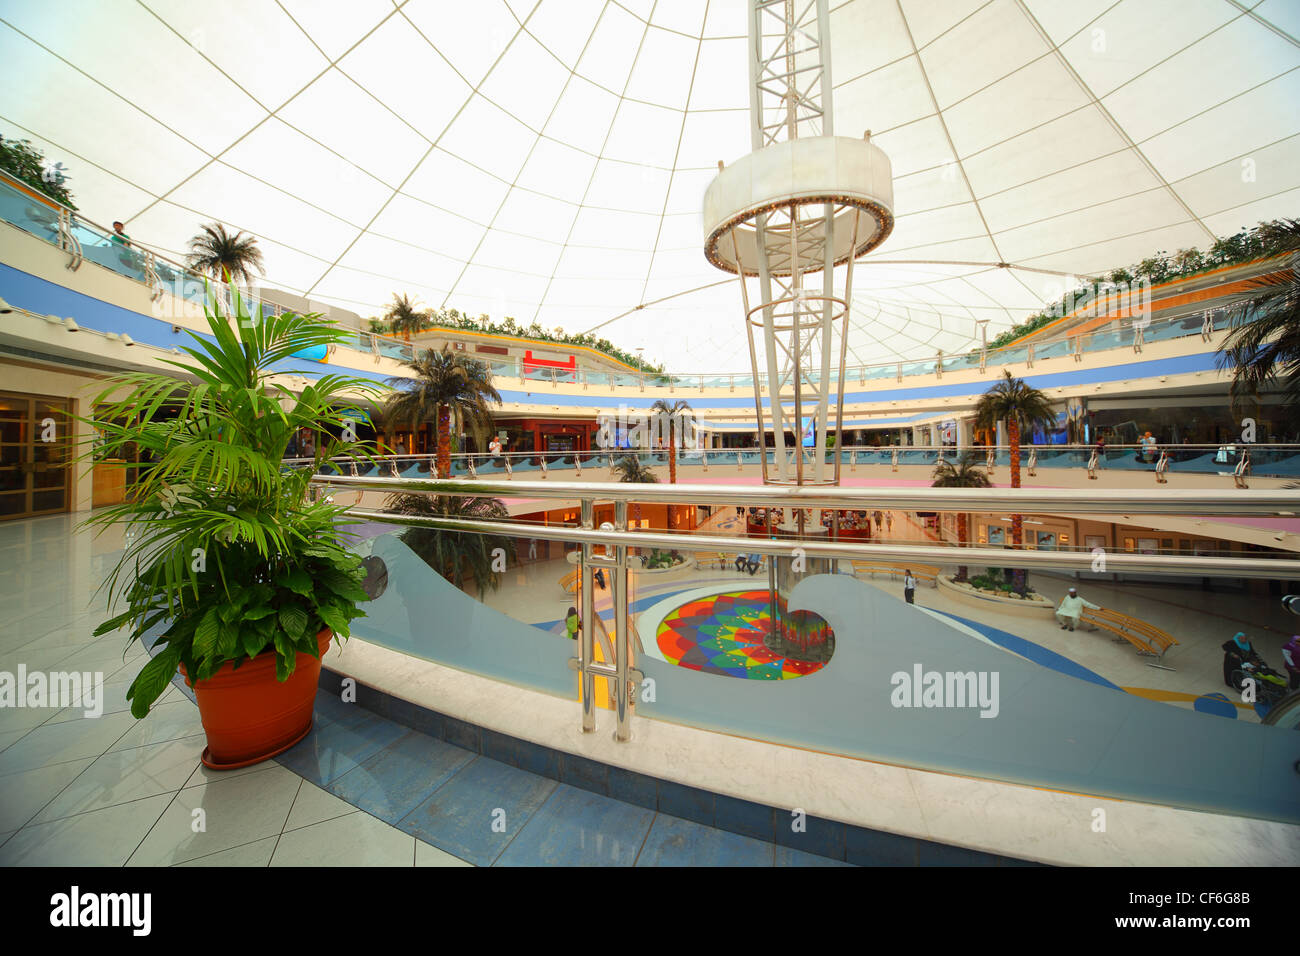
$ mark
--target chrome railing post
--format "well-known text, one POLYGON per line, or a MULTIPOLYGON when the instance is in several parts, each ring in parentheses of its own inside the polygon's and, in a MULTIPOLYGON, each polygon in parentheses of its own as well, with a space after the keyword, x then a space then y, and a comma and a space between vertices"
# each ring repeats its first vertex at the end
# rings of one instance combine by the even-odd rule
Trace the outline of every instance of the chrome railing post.
MULTIPOLYGON (((630 688, 631 642, 628 618, 628 546, 622 543, 615 546, 615 566, 611 575, 614 601, 615 649, 617 670, 615 699, 616 715, 615 739, 622 743, 630 739, 630 688)), ((617 501, 615 505, 615 529, 621 536, 627 532, 627 501, 617 501)))
MULTIPOLYGON (((596 731, 594 677, 589 668, 594 658, 595 603, 594 599, 592 559, 595 547, 589 542, 584 542, 581 549, 579 582, 580 580, 582 626, 580 632, 579 656, 581 681, 582 717, 582 732, 589 733, 596 731)), ((581 502, 581 522, 584 530, 594 530, 593 499, 585 498, 581 502)))

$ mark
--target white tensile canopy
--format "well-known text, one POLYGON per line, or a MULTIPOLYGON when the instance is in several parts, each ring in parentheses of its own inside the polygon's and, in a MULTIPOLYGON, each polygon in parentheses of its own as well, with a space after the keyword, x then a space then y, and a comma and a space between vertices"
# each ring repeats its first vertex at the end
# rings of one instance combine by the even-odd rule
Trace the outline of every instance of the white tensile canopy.
MULTIPOLYGON (((217 5, 177 0, 0 0, 0 135, 28 139, 67 167, 81 212, 98 223, 122 219, 131 237, 178 258, 201 223, 217 220, 259 237, 269 284, 368 315, 378 315, 396 291, 428 304, 598 334, 684 373, 748 368, 737 280, 712 268, 702 253, 701 199, 717 168, 750 152, 745 0, 231 0, 217 5)), ((1058 272, 1094 276, 1163 251, 1209 246, 1215 237, 1300 210, 1300 4, 1290 0, 846 0, 830 11, 835 133, 871 137, 893 164, 896 229, 855 272, 848 362, 862 364, 961 351, 978 341, 976 320, 987 319, 990 338, 1068 290, 1058 272)))

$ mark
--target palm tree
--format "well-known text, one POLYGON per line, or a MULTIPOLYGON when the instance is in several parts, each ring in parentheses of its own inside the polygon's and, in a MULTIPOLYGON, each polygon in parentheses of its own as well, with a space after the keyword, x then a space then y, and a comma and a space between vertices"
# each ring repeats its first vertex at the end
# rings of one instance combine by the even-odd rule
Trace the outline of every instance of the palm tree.
POLYGON ((1261 225, 1259 232, 1267 245, 1289 255, 1283 269, 1251 280, 1248 290, 1234 297, 1231 307, 1231 329, 1220 350, 1219 367, 1234 369, 1230 392, 1234 411, 1238 411, 1242 397, 1258 396, 1260 390, 1274 381, 1284 389, 1284 406, 1293 408, 1300 403, 1300 219, 1287 219, 1261 225))
POLYGON ((658 480, 650 468, 641 462, 639 456, 635 454, 630 454, 620 457, 615 463, 615 469, 620 475, 620 482, 645 483, 658 483, 658 480))
MULTIPOLYGON (((1056 416, 1047 395, 1006 371, 1004 380, 991 387, 980 399, 975 410, 975 428, 995 429, 998 421, 1006 421, 1010 446, 1011 487, 1021 487, 1020 472, 1020 440, 1022 432, 1029 432, 1036 426, 1045 425, 1055 420, 1056 416)), ((1012 517, 1012 547, 1019 550, 1023 545, 1023 517, 1015 513, 1012 517)), ((1026 577, 1024 569, 1015 569, 1013 585, 1017 593, 1025 593, 1026 577)))
MULTIPOLYGON (((494 552, 499 548, 504 555, 514 554, 514 539, 505 536, 452 531, 434 527, 414 526, 406 529, 398 537, 435 571, 463 591, 467 579, 473 581, 479 595, 499 586, 499 572, 493 570, 494 552)), ((386 503, 388 511, 404 515, 479 520, 505 520, 509 515, 504 503, 496 498, 446 495, 433 496, 409 493, 389 495, 386 503)))
POLYGON ((393 332, 402 334, 409 343, 412 333, 419 333, 429 319, 429 311, 418 308, 417 303, 405 294, 400 295, 394 294, 392 304, 386 312, 383 317, 389 324, 393 332))
MULTIPOLYGON (((654 402, 650 409, 653 414, 665 416, 668 423, 668 450, 669 482, 675 484, 677 476, 677 460, 676 429, 678 421, 683 412, 690 412, 691 406, 684 400, 680 400, 670 405, 667 401, 660 399, 654 402)), ((674 506, 668 505, 668 522, 670 530, 673 526, 674 506)))
MULTIPOLYGON (((639 455, 632 453, 620 457, 615 463, 615 469, 620 475, 620 482, 643 483, 659 483, 650 467, 642 464, 639 455)), ((633 504, 633 519, 639 521, 641 513, 639 504, 633 504)))
POLYGON ((229 283, 241 282, 246 286, 253 282, 255 275, 264 272, 263 256, 257 245, 256 238, 241 231, 231 234, 221 223, 213 223, 202 226, 201 231, 190 240, 187 266, 203 275, 209 275, 219 281, 229 283))
POLYGON ((492 383, 492 372, 484 363, 452 351, 446 346, 439 352, 426 350, 404 365, 414 373, 414 377, 392 376, 387 383, 396 390, 387 399, 383 415, 389 423, 409 422, 414 433, 422 422, 436 419, 436 461, 439 477, 449 477, 451 465, 451 431, 453 415, 458 428, 468 425, 478 439, 493 426, 490 403, 502 404, 501 396, 492 383))
MULTIPOLYGON (((945 488, 988 488, 992 486, 985 470, 974 466, 974 457, 968 452, 957 464, 946 461, 940 462, 934 469, 932 487, 945 488)), ((966 511, 959 511, 957 516, 958 534, 958 547, 965 547, 968 540, 967 515, 966 511)), ((967 566, 959 565, 955 581, 964 583, 967 579, 967 566)))

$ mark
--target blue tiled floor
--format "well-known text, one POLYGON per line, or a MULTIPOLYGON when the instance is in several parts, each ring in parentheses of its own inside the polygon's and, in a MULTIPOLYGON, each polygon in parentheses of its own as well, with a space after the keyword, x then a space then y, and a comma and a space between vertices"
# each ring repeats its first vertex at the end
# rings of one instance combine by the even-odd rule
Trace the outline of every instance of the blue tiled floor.
MULTIPOLYGON (((847 864, 682 818, 698 814, 701 793, 685 787, 670 792, 683 817, 657 811, 643 795, 629 790, 626 802, 543 776, 410 729, 323 691, 317 698, 315 725, 306 739, 278 759, 280 763, 359 808, 444 851, 476 865, 533 866, 818 866, 847 864)), ((566 769, 566 778, 579 783, 603 768, 587 761, 566 769)), ((497 735, 483 741, 488 755, 509 744, 497 735)), ((770 821, 758 820, 754 833, 771 833, 770 821)))

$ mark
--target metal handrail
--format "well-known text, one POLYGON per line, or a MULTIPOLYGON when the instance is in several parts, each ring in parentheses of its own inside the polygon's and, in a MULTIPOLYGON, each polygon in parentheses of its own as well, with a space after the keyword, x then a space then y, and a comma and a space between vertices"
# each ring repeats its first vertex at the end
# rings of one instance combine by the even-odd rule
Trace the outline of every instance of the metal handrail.
MULTIPOLYGON (((1006 548, 957 548, 950 546, 867 544, 792 538, 757 538, 644 531, 603 530, 519 522, 404 515, 364 509, 349 509, 346 514, 359 520, 407 526, 426 526, 450 531, 608 546, 654 547, 684 551, 714 551, 728 553, 754 553, 791 557, 797 551, 806 559, 885 560, 944 565, 956 563, 1001 566, 1011 562, 1027 569, 1090 570, 1096 557, 1093 552, 1014 549, 1014 558, 1006 548)), ((1300 559, 1239 558, 1227 559, 1197 556, 1149 555, 1107 552, 1107 573, 1118 572, 1205 576, 1217 573, 1249 578, 1282 579, 1300 577, 1300 559)))
POLYGON ((1292 516, 1300 514, 1300 490, 1278 489, 1229 490, 1163 489, 1117 489, 1102 496, 1085 496, 1080 489, 1046 488, 949 489, 945 488, 858 488, 815 486, 746 486, 693 484, 688 486, 653 483, 542 481, 508 481, 415 478, 395 479, 316 474, 314 483, 361 490, 403 491, 472 496, 493 495, 578 499, 584 498, 645 503, 751 505, 838 510, 861 510, 865 501, 903 511, 1000 511, 1030 513, 1047 510, 1086 514, 1177 514, 1203 516, 1292 516))

